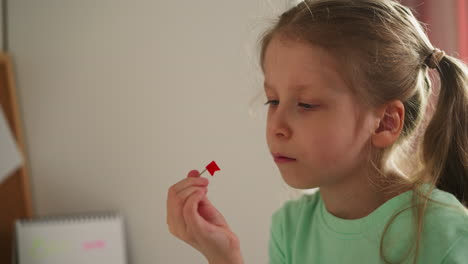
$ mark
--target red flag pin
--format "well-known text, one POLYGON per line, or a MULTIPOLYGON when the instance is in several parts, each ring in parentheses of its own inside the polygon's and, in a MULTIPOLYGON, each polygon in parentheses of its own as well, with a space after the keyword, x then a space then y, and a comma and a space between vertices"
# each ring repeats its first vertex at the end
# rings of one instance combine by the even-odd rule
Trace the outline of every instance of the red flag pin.
POLYGON ((212 176, 213 176, 215 172, 215 171, 219 171, 220 169, 216 163, 217 162, 213 161, 210 163, 205 167, 206 169, 201 172, 199 176, 201 176, 201 174, 203 174, 207 169, 212 176))

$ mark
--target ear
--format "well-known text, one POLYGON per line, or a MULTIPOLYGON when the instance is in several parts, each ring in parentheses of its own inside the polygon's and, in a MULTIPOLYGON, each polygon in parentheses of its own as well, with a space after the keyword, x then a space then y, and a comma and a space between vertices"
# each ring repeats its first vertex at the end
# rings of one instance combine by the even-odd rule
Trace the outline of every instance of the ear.
POLYGON ((405 111, 403 103, 399 100, 394 100, 384 105, 376 110, 376 123, 372 137, 372 144, 379 148, 384 148, 392 145, 398 138, 402 130, 404 122, 404 117, 405 111))

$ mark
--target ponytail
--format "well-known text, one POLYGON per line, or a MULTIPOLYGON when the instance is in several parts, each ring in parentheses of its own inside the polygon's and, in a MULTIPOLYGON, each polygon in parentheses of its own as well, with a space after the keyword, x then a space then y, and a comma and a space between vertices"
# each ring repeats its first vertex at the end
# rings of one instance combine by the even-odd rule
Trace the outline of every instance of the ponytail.
POLYGON ((444 191, 451 193, 466 207, 468 207, 468 71, 467 67, 461 60, 448 56, 444 56, 440 61, 436 67, 440 77, 440 91, 437 106, 432 118, 425 131, 422 146, 422 158, 426 165, 426 170, 433 178, 436 187, 444 191))

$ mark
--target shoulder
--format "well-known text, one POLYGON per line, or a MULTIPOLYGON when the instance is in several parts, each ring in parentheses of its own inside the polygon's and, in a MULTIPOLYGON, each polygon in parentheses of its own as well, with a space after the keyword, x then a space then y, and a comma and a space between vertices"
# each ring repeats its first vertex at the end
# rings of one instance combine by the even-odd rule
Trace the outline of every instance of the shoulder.
POLYGON ((320 199, 319 191, 314 192, 316 193, 310 194, 302 194, 299 198, 285 201, 280 208, 273 213, 271 221, 273 226, 283 225, 292 226, 296 226, 298 222, 302 217, 312 215, 316 209, 320 199))
POLYGON ((425 238, 423 242, 424 246, 427 250, 433 252, 428 255, 438 252, 444 259, 443 263, 464 263, 468 257, 468 210, 450 193, 435 188, 431 198, 437 202, 430 202, 425 214, 424 221, 424 234, 425 238))
POLYGON ((438 189, 435 189, 431 197, 436 202, 430 202, 426 212, 426 223, 429 228, 442 231, 447 234, 455 236, 458 234, 463 233, 468 234, 468 209, 462 205, 460 201, 452 194, 438 189))
POLYGON ((312 194, 304 194, 298 198, 284 202, 281 207, 274 212, 271 218, 269 246, 269 263, 287 263, 290 258, 293 251, 293 246, 294 236, 301 224, 301 220, 302 220, 312 214, 317 206, 319 199, 318 191, 312 194))
POLYGON ((269 247, 270 263, 285 263, 285 260, 290 258, 293 250, 292 243, 295 239, 296 231, 300 229, 302 225, 306 223, 310 224, 311 218, 316 209, 320 198, 318 191, 312 194, 303 194, 298 198, 284 202, 281 207, 274 212, 271 218, 269 247))
POLYGON ((453 243, 445 255, 442 261, 442 264, 459 264, 466 263, 466 262, 468 258, 468 235, 466 232, 465 234, 461 234, 459 238, 453 243))
POLYGON ((276 210, 273 214, 273 218, 279 218, 287 216, 296 216, 304 212, 304 210, 311 210, 315 209, 316 205, 317 205, 320 198, 319 191, 314 192, 316 193, 310 194, 302 194, 299 198, 285 201, 280 208, 276 210))

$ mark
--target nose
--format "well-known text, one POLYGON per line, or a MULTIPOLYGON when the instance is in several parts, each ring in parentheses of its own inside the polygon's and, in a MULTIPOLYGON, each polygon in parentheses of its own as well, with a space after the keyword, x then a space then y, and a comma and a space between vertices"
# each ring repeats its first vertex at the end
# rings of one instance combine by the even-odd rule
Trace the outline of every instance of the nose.
POLYGON ((279 138, 289 138, 290 136, 289 130, 282 127, 283 128, 279 128, 275 133, 275 136, 279 138))
POLYGON ((292 132, 290 125, 288 121, 287 114, 285 111, 279 111, 279 107, 278 109, 270 114, 270 116, 268 120, 269 122, 269 129, 272 136, 279 138, 288 138, 291 136, 292 132))

